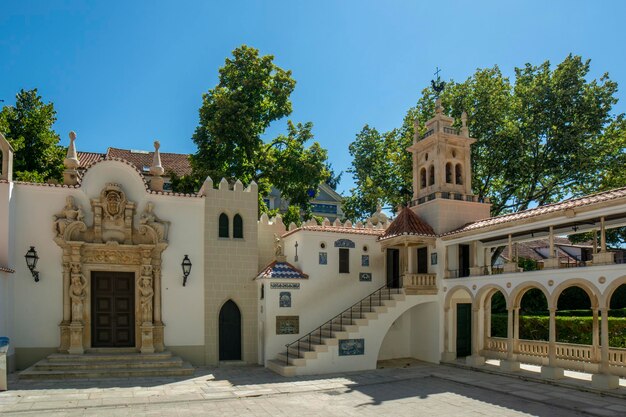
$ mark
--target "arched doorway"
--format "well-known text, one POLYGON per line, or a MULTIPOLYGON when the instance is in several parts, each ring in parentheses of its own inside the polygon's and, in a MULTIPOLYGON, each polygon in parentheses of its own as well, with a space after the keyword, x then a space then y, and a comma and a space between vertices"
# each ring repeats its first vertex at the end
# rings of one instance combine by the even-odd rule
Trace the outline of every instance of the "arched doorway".
POLYGON ((219 316, 219 360, 241 360, 241 314, 239 308, 232 300, 228 300, 221 308, 219 316))

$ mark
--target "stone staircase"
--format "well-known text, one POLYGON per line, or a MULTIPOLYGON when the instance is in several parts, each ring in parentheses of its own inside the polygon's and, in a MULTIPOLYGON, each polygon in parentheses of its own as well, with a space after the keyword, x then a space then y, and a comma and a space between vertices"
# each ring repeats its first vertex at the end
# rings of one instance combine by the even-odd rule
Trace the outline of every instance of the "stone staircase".
POLYGON ((121 349, 92 349, 81 355, 75 355, 58 353, 51 355, 18 374, 20 379, 56 379, 109 378, 150 377, 168 377, 189 376, 193 375, 194 369, 189 363, 185 362, 179 357, 173 356, 171 352, 166 351, 157 353, 143 354, 139 353, 134 349, 121 349))
MULTIPOLYGON (((321 326, 294 342, 283 352, 278 354, 276 358, 267 362, 267 368, 283 376, 290 376, 319 373, 305 368, 311 368, 315 361, 327 359, 337 353, 339 340, 360 336, 361 331, 367 327, 375 326, 379 318, 395 308, 397 304, 406 300, 404 289, 390 289, 383 287, 358 302, 321 326)), ((342 371, 338 367, 336 371, 342 371)))

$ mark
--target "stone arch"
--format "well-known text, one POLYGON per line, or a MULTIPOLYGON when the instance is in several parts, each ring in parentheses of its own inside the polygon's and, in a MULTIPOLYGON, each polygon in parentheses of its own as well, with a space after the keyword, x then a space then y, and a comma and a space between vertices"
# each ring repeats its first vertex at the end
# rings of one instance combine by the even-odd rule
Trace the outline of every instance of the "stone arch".
POLYGON ((474 304, 474 302, 475 298, 470 289, 464 285, 455 285, 454 287, 450 288, 447 292, 444 303, 444 308, 450 308, 450 302, 455 293, 461 290, 464 290, 469 296, 471 300, 472 304, 474 304))
POLYGON ((558 308, 558 300, 563 291, 568 288, 573 287, 578 287, 582 289, 588 296, 590 300, 591 304, 591 308, 595 308, 599 307, 600 291, 590 282, 586 280, 578 278, 573 279, 569 279, 559 284, 554 290, 551 295, 551 299, 548 299, 548 305, 554 308, 558 308))
POLYGON ((427 185, 427 177, 426 168, 422 167, 420 171, 420 188, 425 188, 427 185))
POLYGON ((455 167, 455 184, 460 185, 464 184, 463 183, 463 169, 461 164, 459 163, 457 163, 455 167))
POLYGON ((509 296, 510 304, 513 308, 520 308, 521 299, 528 290, 535 288, 540 290, 544 295, 548 304, 548 308, 552 308, 550 303, 551 297, 550 292, 543 285, 538 282, 534 281, 528 281, 523 283, 522 283, 515 287, 509 296))
POLYGON ((233 220, 233 238, 239 239, 243 239, 244 238, 243 231, 243 220, 242 216, 238 213, 234 215, 233 220))
POLYGON ((445 173, 446 183, 448 184, 452 184, 453 182, 452 164, 453 163, 449 162, 447 164, 446 162, 445 173))
POLYGON ((511 308, 511 302, 509 296, 504 288, 497 284, 487 284, 479 289, 475 297, 475 301, 479 305, 483 306, 488 299, 493 296, 496 291, 500 291, 503 295, 506 301, 507 308, 511 308))
POLYGON ((230 236, 229 223, 229 216, 224 212, 223 212, 219 215, 218 220, 218 237, 223 238, 229 238, 230 236))
POLYGON ((434 165, 431 165, 429 168, 429 178, 428 185, 431 186, 435 184, 435 169, 434 165))
POLYGON ((612 281, 605 289, 600 298, 600 307, 610 308, 610 302, 613 295, 616 290, 622 285, 626 285, 626 274, 612 281))

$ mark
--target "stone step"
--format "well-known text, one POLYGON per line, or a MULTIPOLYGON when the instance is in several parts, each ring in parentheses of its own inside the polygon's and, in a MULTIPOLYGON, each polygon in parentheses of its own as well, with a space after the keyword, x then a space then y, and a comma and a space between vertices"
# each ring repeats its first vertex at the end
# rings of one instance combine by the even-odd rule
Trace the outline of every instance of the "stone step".
POLYGON ((298 351, 298 348, 294 346, 295 347, 291 347, 288 349, 290 357, 298 357, 306 359, 313 359, 317 358, 317 352, 313 350, 307 350, 302 348, 302 346, 298 351))
POLYGON ((181 367, 183 363, 182 359, 178 357, 171 357, 158 360, 150 360, 140 359, 126 360, 104 361, 100 360, 96 361, 49 361, 45 359, 37 363, 33 366, 34 370, 43 371, 61 370, 72 371, 77 369, 84 370, 91 370, 115 368, 119 369, 122 368, 126 369, 137 368, 158 368, 181 367))
POLYGON ((79 379, 88 378, 92 379, 117 378, 142 377, 165 377, 188 376, 193 375, 194 369, 190 364, 184 362, 180 367, 135 368, 112 368, 97 370, 82 370, 78 369, 70 371, 66 370, 36 370, 32 367, 20 373, 19 379, 79 379))
POLYGON ((286 365, 283 361, 282 363, 278 360, 274 359, 267 362, 267 368, 283 376, 288 377, 296 375, 296 366, 290 365, 286 365))
POLYGON ((304 358, 299 357, 290 354, 288 358, 286 352, 282 352, 277 355, 276 358, 280 363, 281 361, 284 365, 285 364, 289 363, 289 365, 299 366, 303 366, 306 365, 306 359, 304 358))
POLYGON ((51 362, 85 362, 108 361, 134 360, 138 361, 143 360, 161 360, 171 358, 172 354, 168 351, 163 352, 142 354, 137 352, 131 353, 119 352, 104 352, 88 353, 81 355, 77 355, 60 353, 52 354, 47 357, 47 360, 51 362))

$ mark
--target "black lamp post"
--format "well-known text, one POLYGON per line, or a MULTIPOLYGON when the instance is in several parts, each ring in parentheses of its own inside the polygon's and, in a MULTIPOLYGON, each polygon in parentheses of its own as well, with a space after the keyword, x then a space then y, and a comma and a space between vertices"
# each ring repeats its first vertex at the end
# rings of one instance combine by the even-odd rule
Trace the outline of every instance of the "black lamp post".
POLYGON ((189 275, 191 270, 192 264, 188 256, 189 255, 185 255, 182 263, 181 264, 183 272, 183 286, 185 286, 189 275))
POLYGON ((29 269, 35 281, 35 282, 39 282, 39 272, 35 270, 39 257, 38 256, 34 246, 31 246, 27 253, 25 255, 26 262, 29 269))

